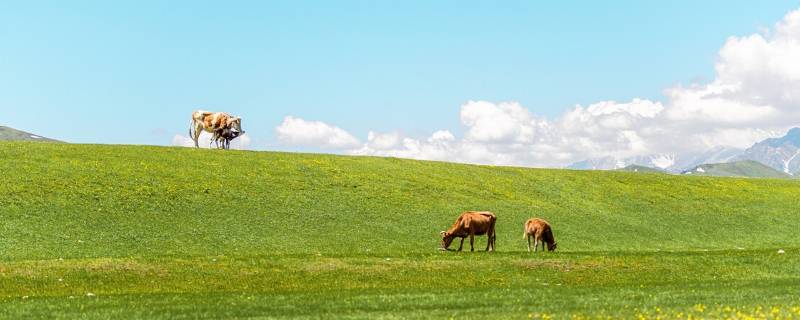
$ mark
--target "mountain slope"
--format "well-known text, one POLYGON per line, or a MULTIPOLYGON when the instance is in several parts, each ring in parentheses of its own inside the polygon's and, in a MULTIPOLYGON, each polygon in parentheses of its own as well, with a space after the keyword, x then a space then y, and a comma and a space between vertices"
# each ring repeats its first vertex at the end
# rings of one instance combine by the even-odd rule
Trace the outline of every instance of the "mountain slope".
POLYGON ((56 142, 60 142, 60 141, 44 137, 23 131, 4 126, 0 126, 0 141, 33 141, 56 142))
POLYGON ((792 178, 792 176, 786 173, 778 171, 757 161, 747 160, 727 163, 706 164, 700 165, 690 170, 683 172, 685 174, 708 176, 737 177, 766 178, 792 178))
POLYGON ((800 128, 793 128, 786 133, 783 137, 766 139, 745 150, 743 154, 735 158, 735 160, 753 160, 764 164, 776 170, 792 175, 800 173, 800 128))

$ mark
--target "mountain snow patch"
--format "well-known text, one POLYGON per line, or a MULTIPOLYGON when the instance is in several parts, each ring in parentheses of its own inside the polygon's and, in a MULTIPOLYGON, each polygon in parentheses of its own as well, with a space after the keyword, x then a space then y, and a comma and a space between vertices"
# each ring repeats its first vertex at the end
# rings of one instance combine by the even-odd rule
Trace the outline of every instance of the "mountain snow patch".
POLYGON ((30 135, 30 137, 36 139, 40 139, 41 137, 34 135, 30 135))
POLYGON ((789 170, 789 164, 800 154, 800 150, 797 150, 797 152, 787 160, 783 161, 784 166, 784 170, 783 171, 788 174, 792 175, 792 174, 789 170))
POLYGON ((705 171, 703 168, 699 167, 696 169, 697 172, 704 173, 705 171))
POLYGON ((651 159, 651 163, 655 166, 662 169, 666 169, 674 165, 676 161, 676 159, 675 155, 670 155, 663 154, 655 156, 651 159))

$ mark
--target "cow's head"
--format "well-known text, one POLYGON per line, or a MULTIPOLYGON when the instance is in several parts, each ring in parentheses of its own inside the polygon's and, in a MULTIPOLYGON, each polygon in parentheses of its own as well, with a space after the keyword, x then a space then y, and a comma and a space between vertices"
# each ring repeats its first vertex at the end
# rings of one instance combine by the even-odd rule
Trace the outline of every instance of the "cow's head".
POLYGON ((241 118, 239 117, 229 117, 231 118, 227 119, 226 126, 234 131, 238 132, 241 134, 245 133, 244 132, 241 128, 241 118))
POLYGON ((555 242, 549 242, 547 243, 548 251, 552 251, 556 250, 557 246, 557 243, 555 242))
POLYGON ((441 231, 440 234, 442 236, 442 240, 440 246, 440 250, 449 250, 449 246, 450 246, 454 238, 454 236, 450 233, 446 231, 441 231))

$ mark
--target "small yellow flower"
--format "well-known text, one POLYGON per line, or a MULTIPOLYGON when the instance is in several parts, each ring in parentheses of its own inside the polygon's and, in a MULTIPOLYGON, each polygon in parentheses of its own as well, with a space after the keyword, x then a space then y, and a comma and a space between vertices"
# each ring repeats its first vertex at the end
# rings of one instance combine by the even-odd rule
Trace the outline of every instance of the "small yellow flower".
POLYGON ((705 311, 705 306, 702 304, 697 304, 694 306, 694 310, 701 313, 705 311))

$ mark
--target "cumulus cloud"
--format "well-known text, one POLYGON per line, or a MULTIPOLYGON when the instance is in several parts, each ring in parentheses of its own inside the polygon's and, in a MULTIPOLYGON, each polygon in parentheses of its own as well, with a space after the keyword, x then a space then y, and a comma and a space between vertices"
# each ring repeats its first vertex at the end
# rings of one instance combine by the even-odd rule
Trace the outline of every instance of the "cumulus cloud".
POLYGON ((311 147, 315 147, 325 149, 341 149, 354 148, 360 145, 359 140, 349 133, 342 129, 319 121, 309 121, 291 116, 287 116, 281 124, 275 129, 279 141, 286 145, 311 147))
POLYGON ((460 114, 462 124, 469 129, 466 134, 466 139, 471 141, 493 143, 524 143, 532 141, 534 135, 534 131, 535 122, 531 113, 519 104, 514 102, 495 104, 484 101, 472 101, 462 106, 460 114))
POLYGON ((645 100, 636 99, 628 103, 602 102, 585 107, 577 106, 555 121, 537 118, 527 109, 516 103, 494 103, 486 101, 470 101, 461 106, 460 119, 465 131, 464 137, 459 140, 450 131, 440 130, 424 139, 402 138, 393 133, 391 141, 403 141, 388 147, 376 147, 373 141, 386 135, 371 132, 367 143, 362 148, 349 151, 354 154, 404 157, 409 158, 503 165, 560 166, 569 161, 596 154, 628 152, 640 152, 647 149, 648 144, 636 129, 660 113, 663 108, 661 104, 645 100))
POLYGON ((789 13, 768 33, 729 38, 719 52, 714 79, 708 83, 666 88, 664 102, 636 99, 626 102, 602 101, 585 106, 577 105, 555 119, 539 118, 530 110, 515 102, 469 101, 461 106, 459 115, 464 134, 460 139, 447 130, 440 130, 425 138, 406 137, 396 132, 370 132, 364 144, 345 131, 327 124, 289 117, 278 127, 279 139, 288 144, 321 146, 352 154, 389 156, 474 163, 558 167, 580 160, 610 156, 619 158, 655 154, 678 154, 704 151, 717 146, 745 148, 760 140, 783 133, 790 127, 800 125, 800 9, 789 13))

